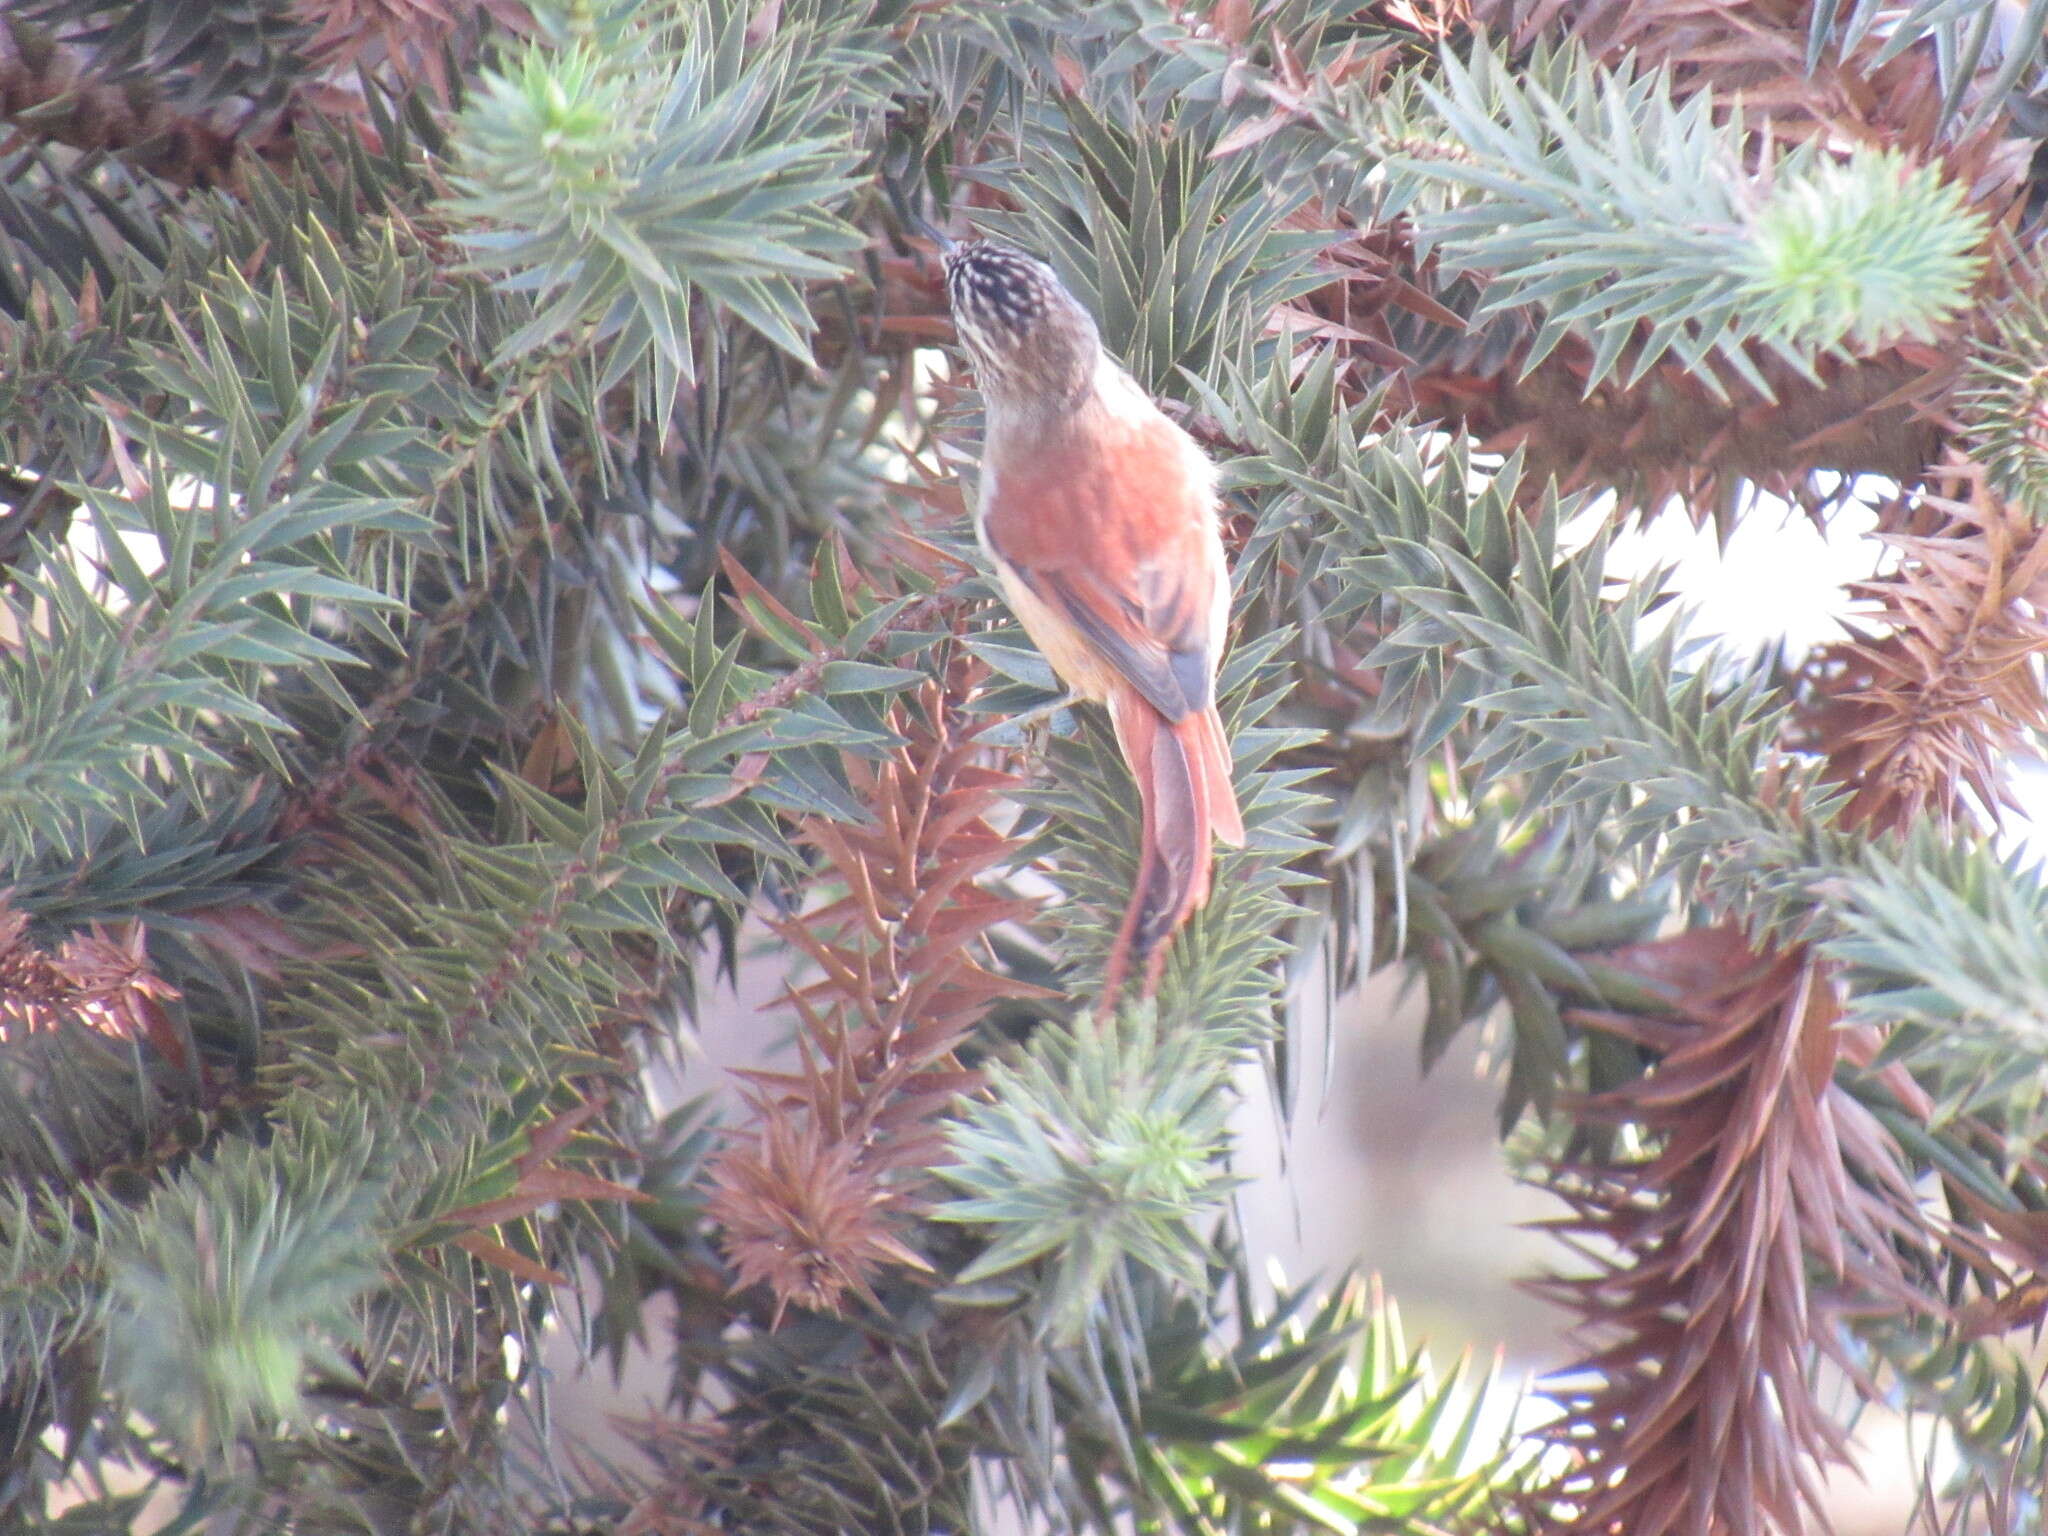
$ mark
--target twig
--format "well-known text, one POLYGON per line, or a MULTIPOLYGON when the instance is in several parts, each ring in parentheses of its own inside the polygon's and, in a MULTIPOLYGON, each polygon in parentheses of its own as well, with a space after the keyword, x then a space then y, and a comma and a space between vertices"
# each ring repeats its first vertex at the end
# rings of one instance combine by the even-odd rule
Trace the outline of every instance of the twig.
MULTIPOLYGON (((469 1003, 449 1023, 449 1052, 436 1057, 414 1099, 423 1100, 438 1076, 439 1066, 490 1012, 532 958, 546 934, 555 926, 575 887, 616 850, 628 814, 622 807, 607 818, 593 854, 576 856, 557 871, 544 897, 505 947, 493 968, 479 981, 469 1003)), ((851 658, 839 647, 825 647, 788 674, 735 706, 716 723, 715 732, 746 724, 770 710, 786 706, 803 691, 815 685, 827 664, 851 658)), ((934 596, 919 600, 880 626, 866 644, 870 647, 883 636, 919 624, 946 610, 947 600, 934 596)), ((680 756, 664 763, 656 779, 655 793, 682 768, 680 756)))
MULTIPOLYGON (((551 539, 553 528, 545 516, 539 514, 499 549, 500 559, 486 562, 478 573, 420 627, 408 658, 388 684, 365 706, 349 733, 350 744, 334 762, 294 797, 295 811, 280 820, 287 830, 321 818, 371 753, 376 732, 397 713, 435 669, 445 640, 464 629, 490 596, 499 573, 518 564, 551 539)), ((429 509, 476 464, 509 423, 516 420, 556 375, 579 354, 565 346, 547 355, 503 401, 484 424, 460 446, 445 438, 442 447, 453 455, 414 501, 416 508, 429 509)))
MULTIPOLYGON (((715 734, 750 722, 769 710, 786 706, 796 696, 817 683, 825 667, 834 662, 851 658, 838 647, 826 647, 816 652, 805 662, 775 683, 743 701, 718 720, 713 729, 715 734)), ((870 646, 882 636, 915 625, 944 612, 948 605, 946 598, 932 596, 921 600, 883 624, 868 642, 870 646)), ((669 776, 670 770, 664 770, 663 778, 669 776)))

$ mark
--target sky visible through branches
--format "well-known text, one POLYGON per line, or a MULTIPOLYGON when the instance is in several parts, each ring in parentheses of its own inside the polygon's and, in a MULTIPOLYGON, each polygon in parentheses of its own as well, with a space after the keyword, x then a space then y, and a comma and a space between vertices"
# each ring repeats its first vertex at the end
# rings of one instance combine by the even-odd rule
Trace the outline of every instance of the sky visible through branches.
MULTIPOLYGON (((1849 595, 1850 584, 1893 569, 1896 555, 1871 536, 1877 522, 1869 504, 1890 488, 1866 481, 1854 487, 1849 501, 1821 531, 1795 507, 1760 494, 1758 510, 1738 522, 1724 546, 1712 524, 1692 525, 1679 515, 1666 515, 1620 534, 1611 545, 1606 569, 1611 580, 1633 580, 1662 565, 1671 569, 1670 590, 1677 605, 1662 612, 1689 611, 1688 634, 1734 658, 1746 658, 1771 646, 1783 645, 1788 665, 1796 665, 1810 649, 1844 638, 1843 620, 1872 610, 1849 595)), ((2033 759, 2016 764, 2010 786, 2020 809, 2005 808, 2001 818, 2002 843, 2048 855, 2048 763, 2033 759)), ((1587 527, 1597 526, 1607 514, 1598 504, 1581 515, 1587 527)))

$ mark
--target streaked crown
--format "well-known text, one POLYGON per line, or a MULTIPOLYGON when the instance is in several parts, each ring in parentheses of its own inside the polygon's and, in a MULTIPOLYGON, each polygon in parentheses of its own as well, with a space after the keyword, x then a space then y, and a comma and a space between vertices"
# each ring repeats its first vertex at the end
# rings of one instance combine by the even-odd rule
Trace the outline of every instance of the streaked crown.
POLYGON ((1059 280, 1049 265, 1015 250, 984 240, 960 243, 946 254, 945 269, 949 301, 957 332, 973 358, 985 389, 1040 390, 1067 397, 1091 380, 1100 347, 1094 320, 1059 280))

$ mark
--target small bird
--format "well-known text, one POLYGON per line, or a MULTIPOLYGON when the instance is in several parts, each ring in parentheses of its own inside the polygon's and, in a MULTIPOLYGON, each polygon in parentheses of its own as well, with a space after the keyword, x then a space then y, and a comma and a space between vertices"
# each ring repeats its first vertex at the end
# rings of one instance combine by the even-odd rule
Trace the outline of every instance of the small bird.
POLYGON ((1210 895, 1213 837, 1241 847, 1245 835, 1231 779, 1232 754, 1215 704, 1215 679, 1226 641, 1231 587, 1218 522, 1214 467, 1200 448, 1102 348, 1094 319, 1043 262, 987 240, 955 242, 931 230, 941 247, 952 317, 980 384, 986 415, 976 527, 1012 610, 1073 695, 1107 705, 1118 743, 1140 789, 1142 831, 1138 880, 1106 968, 1103 1007, 1112 1009, 1131 957, 1145 963, 1144 995, 1156 990, 1169 938, 1210 895))

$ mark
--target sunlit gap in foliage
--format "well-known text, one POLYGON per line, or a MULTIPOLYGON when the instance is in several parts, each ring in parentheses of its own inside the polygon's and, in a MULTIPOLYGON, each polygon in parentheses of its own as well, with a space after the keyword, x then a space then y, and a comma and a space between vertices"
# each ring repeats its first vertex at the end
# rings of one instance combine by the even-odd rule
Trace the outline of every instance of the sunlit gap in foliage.
MULTIPOLYGON (((1841 499, 1822 527, 1792 504, 1758 493, 1759 512, 1740 521, 1724 545, 1713 523, 1692 524, 1676 509, 1618 534, 1609 550, 1606 572, 1615 583, 1639 580, 1658 567, 1667 568, 1671 601, 1648 615, 1642 628, 1647 638, 1681 617, 1700 658, 1732 671, 1776 647, 1785 666, 1797 667, 1815 648, 1845 639, 1859 630, 1890 633, 1876 603, 1851 591, 1855 584, 1897 572, 1899 549, 1874 537, 1878 506, 1899 493, 1896 484, 1879 476, 1862 477, 1844 491, 1837 477, 1819 476, 1817 490, 1841 499)), ((2020 810, 2004 807, 1995 815, 1966 789, 1963 797, 1982 824, 1998 826, 2001 846, 2009 852, 2039 843, 2048 811, 2048 763, 2030 757, 2018 767, 2012 786, 2020 810)), ((1581 549, 1612 516, 1612 499, 1604 497, 1591 503, 1560 531, 1560 547, 1581 549)))
MULTIPOLYGON (((1830 516, 1824 532, 1792 504, 1759 493, 1759 513, 1740 520, 1724 545, 1712 521, 1694 524, 1677 507, 1619 533, 1610 545, 1604 572, 1612 583, 1636 582, 1658 567, 1668 568, 1670 601, 1647 616, 1641 630, 1646 639, 1659 633, 1682 614, 1692 643, 1710 646, 1730 663, 1745 662, 1770 646, 1783 646, 1790 662, 1814 647, 1842 637, 1841 621, 1869 607, 1849 598, 1848 585, 1884 572, 1896 564, 1896 554, 1869 537, 1876 526, 1873 504, 1895 490, 1886 482, 1868 482, 1830 516)), ((1559 530, 1561 551, 1582 549, 1613 517, 1613 497, 1604 496, 1589 503, 1559 530)))
MULTIPOLYGON (((105 545, 93 520, 79 516, 70 522, 64 543, 80 579, 93 588, 96 598, 111 612, 123 612, 131 605, 128 597, 109 571, 105 545)), ((155 535, 139 530, 125 530, 118 536, 130 556, 151 575, 161 570, 165 562, 161 542, 155 535)), ((209 489, 193 476, 173 477, 169 497, 174 507, 196 512, 213 510, 206 496, 209 489)))

